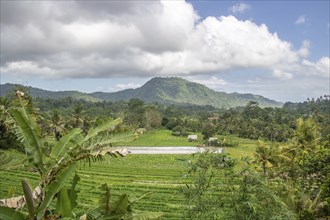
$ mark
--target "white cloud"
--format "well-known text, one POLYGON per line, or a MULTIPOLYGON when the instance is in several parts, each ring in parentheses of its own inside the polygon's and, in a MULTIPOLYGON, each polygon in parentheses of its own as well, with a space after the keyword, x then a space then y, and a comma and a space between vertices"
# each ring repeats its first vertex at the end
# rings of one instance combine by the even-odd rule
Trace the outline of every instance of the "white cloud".
POLYGON ((262 80, 258 77, 254 78, 256 79, 251 80, 247 80, 247 82, 253 84, 262 82, 260 81, 262 80))
POLYGON ((218 89, 222 87, 228 83, 227 81, 226 83, 226 81, 215 76, 213 76, 207 79, 190 79, 194 82, 206 85, 206 86, 214 89, 218 89))
POLYGON ((308 40, 304 40, 301 47, 298 51, 298 54, 302 57, 306 57, 308 56, 310 52, 309 53, 310 45, 310 41, 308 40))
POLYGON ((302 63, 302 68, 304 68, 304 70, 305 74, 312 75, 320 75, 324 77, 330 77, 330 58, 328 57, 323 57, 318 60, 318 61, 314 63, 310 61, 306 60, 303 60, 302 63))
POLYGON ((126 84, 117 84, 113 87, 118 90, 132 89, 130 88, 134 89, 142 86, 141 84, 135 83, 128 83, 126 84))
POLYGON ((304 24, 306 21, 306 19, 304 15, 300 15, 302 16, 299 16, 295 22, 295 24, 304 24))
POLYGON ((251 6, 245 3, 244 3, 240 2, 242 3, 237 3, 231 7, 230 6, 229 11, 235 14, 240 13, 242 13, 250 9, 251 6))
MULTIPOLYGON (((233 69, 260 68, 273 72, 273 76, 285 79, 301 74, 328 77, 329 72, 327 68, 329 57, 325 57, 316 62, 307 61, 311 42, 305 40, 300 49, 295 50, 291 43, 279 38, 277 34, 270 32, 265 24, 259 25, 249 20, 239 20, 233 16, 209 17, 201 20, 192 5, 184 1, 152 1, 148 2, 132 1, 125 1, 121 4, 115 1, 90 2, 86 1, 40 1, 31 3, 22 1, 1 2, 1 73, 8 75, 20 75, 48 78, 98 78, 134 76, 179 75, 207 75, 226 72, 233 69)), ((232 11, 237 13, 247 11, 250 6, 244 3, 238 3, 232 7, 232 11)), ((214 79, 218 84, 225 83, 220 79, 214 79)))
POLYGON ((0 72, 4 74, 9 73, 15 73, 15 75, 33 75, 37 76, 44 75, 55 75, 56 73, 56 71, 48 67, 42 67, 37 64, 37 63, 30 61, 16 61, 18 62, 13 62, 9 63, 5 66, 1 67, 0 72))
POLYGON ((293 77, 294 76, 290 73, 281 71, 281 70, 276 69, 274 70, 273 71, 273 76, 282 80, 291 80, 293 77))

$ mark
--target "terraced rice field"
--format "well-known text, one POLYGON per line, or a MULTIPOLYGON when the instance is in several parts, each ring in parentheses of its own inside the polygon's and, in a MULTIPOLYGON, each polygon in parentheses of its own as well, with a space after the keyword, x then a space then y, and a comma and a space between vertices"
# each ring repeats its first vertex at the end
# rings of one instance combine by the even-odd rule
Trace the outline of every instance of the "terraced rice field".
POLYGON ((175 136, 171 135, 172 132, 169 130, 154 130, 152 131, 148 131, 143 134, 139 136, 139 138, 131 142, 122 144, 124 146, 195 146, 203 142, 201 134, 197 134, 198 136, 199 141, 197 142, 188 142, 187 137, 175 136))
MULTIPOLYGON (((99 188, 100 184, 107 183, 111 188, 114 199, 123 193, 127 194, 132 198, 141 196, 149 192, 153 193, 133 206, 134 210, 164 212, 162 219, 184 219, 185 205, 184 199, 177 191, 191 181, 185 177, 188 167, 188 160, 192 160, 192 155, 129 155, 124 158, 109 158, 100 162, 94 163, 90 166, 82 162, 79 165, 78 173, 81 179, 78 185, 80 192, 78 199, 79 204, 75 211, 78 217, 88 210, 95 208, 98 204, 99 196, 101 192, 99 188)), ((4 158, 0 157, 1 160, 7 160, 11 159, 11 163, 0 168, 0 198, 6 198, 10 188, 15 188, 15 195, 22 195, 21 182, 22 178, 27 178, 31 183, 33 187, 37 186, 39 179, 37 175, 23 166, 25 156, 14 151, 10 151, 11 158, 4 158)), ((169 132, 159 131, 154 131, 156 132, 144 134, 137 140, 131 143, 131 146, 188 146, 183 143, 192 144, 182 137, 172 137, 169 132)), ((232 157, 237 158, 248 155, 252 156, 256 145, 256 141, 232 137, 228 137, 240 144, 236 147, 230 147, 224 148, 225 152, 229 153, 232 157)))
MULTIPOLYGON (((184 178, 187 168, 187 160, 191 159, 192 155, 129 155, 128 157, 122 158, 113 158, 100 162, 94 163, 90 167, 81 163, 78 172, 81 179, 79 186, 80 193, 78 198, 79 204, 76 211, 78 215, 97 206, 100 192, 99 186, 105 182, 112 188, 112 196, 115 198, 120 195, 126 193, 132 198, 141 196, 146 193, 150 192, 154 193, 134 205, 134 210, 164 212, 162 219, 184 219, 184 201, 182 196, 178 192, 179 188, 190 181, 184 178)), ((22 177, 30 180, 31 184, 35 187, 38 183, 38 178, 36 174, 20 170, 6 170, 0 169, 1 178, 0 183, 1 188, 0 193, 0 198, 5 198, 10 186, 16 187, 16 195, 23 194, 20 186, 22 177)))

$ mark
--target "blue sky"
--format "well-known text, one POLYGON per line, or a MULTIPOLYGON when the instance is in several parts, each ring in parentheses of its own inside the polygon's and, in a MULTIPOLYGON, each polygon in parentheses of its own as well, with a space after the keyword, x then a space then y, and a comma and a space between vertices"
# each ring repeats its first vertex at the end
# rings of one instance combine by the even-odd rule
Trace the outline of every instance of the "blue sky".
POLYGON ((262 95, 280 101, 304 101, 308 97, 318 97, 324 94, 329 94, 329 1, 151 1, 72 1, 68 2, 46 1, 1 1, 1 83, 17 83, 55 91, 66 90, 76 90, 86 92, 104 91, 109 92, 138 87, 155 76, 177 76, 203 84, 217 91, 251 93, 262 95))

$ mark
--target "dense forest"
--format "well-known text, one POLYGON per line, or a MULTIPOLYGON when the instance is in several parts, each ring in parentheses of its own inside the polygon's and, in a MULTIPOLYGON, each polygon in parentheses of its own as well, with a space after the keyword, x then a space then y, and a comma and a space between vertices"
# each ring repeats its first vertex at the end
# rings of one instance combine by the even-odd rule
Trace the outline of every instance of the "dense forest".
MULTIPOLYGON (((48 203, 41 201, 37 210, 38 219, 45 215, 57 193, 67 197, 70 191, 55 181, 67 181, 67 173, 73 173, 76 167, 75 162, 84 159, 96 161, 106 154, 113 156, 117 154, 105 148, 106 144, 131 140, 139 128, 153 130, 161 128, 171 130, 174 136, 184 136, 198 132, 203 134, 205 141, 216 135, 233 135, 258 141, 253 158, 243 157, 240 161, 225 154, 202 153, 189 161, 188 176, 192 182, 181 188, 179 193, 186 199, 187 205, 186 216, 191 219, 269 219, 269 215, 274 219, 326 219, 330 212, 330 176, 330 153, 329 149, 330 127, 330 96, 325 96, 300 103, 287 103, 281 108, 261 108, 257 102, 251 101, 246 106, 227 109, 218 109, 211 106, 183 105, 164 105, 156 103, 146 103, 138 99, 114 102, 90 102, 68 98, 55 100, 49 99, 32 99, 26 91, 13 93, 0 99, 1 111, 0 125, 1 133, 0 146, 2 150, 14 148, 27 154, 31 163, 40 175, 42 186, 47 190, 57 187, 55 191, 48 192, 48 203), (64 156, 64 149, 70 152, 64 156), (41 162, 46 158, 48 162, 41 162)), ((128 204, 120 217, 132 212, 128 204)), ((102 212, 97 208, 98 216, 106 216, 114 212, 102 212)), ((104 184, 103 189, 107 192, 108 186, 104 184)), ((61 205, 62 216, 66 212, 61 205)), ((35 213, 31 207, 31 217, 35 213)), ((157 217, 158 213, 148 213, 157 217)), ((122 197, 119 203, 128 198, 122 197)), ((27 185, 23 180, 23 187, 27 185)))
MULTIPOLYGON (((282 108, 261 108, 257 102, 251 101, 245 106, 227 109, 219 109, 209 105, 205 106, 191 105, 165 105, 157 103, 146 103, 138 99, 132 99, 128 101, 106 102, 89 102, 82 100, 77 100, 69 97, 62 99, 45 99, 37 98, 32 100, 30 96, 30 104, 34 106, 40 115, 38 121, 46 135, 55 132, 57 137, 63 135, 65 131, 72 128, 79 127, 86 131, 97 124, 97 121, 105 117, 118 118, 123 118, 125 126, 131 127, 133 129, 143 128, 150 129, 156 129, 162 127, 171 130, 174 135, 180 135, 185 136, 197 132, 203 133, 206 139, 216 134, 221 135, 233 134, 244 138, 283 142, 288 141, 293 134, 296 127, 296 120, 299 118, 307 118, 311 117, 319 124, 322 137, 325 141, 330 133, 330 96, 324 95, 315 100, 314 99, 308 100, 302 103, 285 103, 282 108)), ((0 103, 5 109, 10 107, 10 103, 14 96, 13 92, 5 97, 1 97, 0 103)), ((8 131, 9 138, 12 134, 8 131)), ((2 136, 6 134, 6 132, 2 132, 2 136)), ((3 136, 2 142, 6 140, 3 136)), ((4 129, 2 122, 1 129, 4 129)))

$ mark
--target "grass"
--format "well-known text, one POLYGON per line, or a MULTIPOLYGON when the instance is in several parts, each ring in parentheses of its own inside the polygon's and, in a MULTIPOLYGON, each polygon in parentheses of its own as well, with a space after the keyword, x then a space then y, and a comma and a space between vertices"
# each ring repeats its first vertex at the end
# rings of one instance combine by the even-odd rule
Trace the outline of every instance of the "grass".
POLYGON ((197 134, 199 139, 199 141, 195 142, 189 142, 186 137, 178 136, 174 136, 170 134, 173 133, 169 130, 151 130, 151 131, 144 132, 146 133, 140 135, 137 139, 131 142, 127 143, 120 144, 118 145, 125 146, 195 146, 201 143, 202 143, 202 136, 201 134, 197 134))
POLYGON ((224 136, 220 135, 218 137, 219 140, 223 140, 225 138, 235 143, 238 143, 238 146, 232 147, 225 147, 223 148, 225 152, 229 154, 231 157, 239 159, 240 158, 244 156, 250 156, 252 157, 255 151, 257 145, 257 141, 255 140, 246 139, 237 137, 232 135, 228 136, 224 136))
MULTIPOLYGON (((199 140, 196 142, 191 142, 187 141, 187 137, 180 137, 171 135, 171 130, 151 130, 153 131, 148 131, 138 137, 138 139, 128 143, 118 144, 121 146, 151 146, 149 147, 156 146, 195 146, 199 144, 203 144, 202 134, 197 133, 199 140)), ((222 136, 217 136, 219 140, 223 140, 225 138, 233 142, 239 143, 237 147, 227 147, 223 148, 225 152, 229 154, 235 158, 239 158, 243 156, 252 156, 255 151, 257 141, 248 139, 241 138, 234 136, 222 136)))
MULTIPOLYGON (((129 155, 124 158, 109 158, 99 162, 93 163, 91 167, 81 162, 78 170, 81 180, 78 185, 80 192, 78 196, 79 206, 75 209, 78 217, 87 211, 96 207, 98 203, 98 199, 101 192, 99 186, 104 183, 108 184, 112 190, 112 196, 115 198, 122 194, 127 194, 132 198, 137 198, 148 192, 153 193, 134 205, 134 210, 164 212, 163 219, 183 219, 186 205, 183 196, 178 193, 180 187, 185 187, 185 183, 190 183, 190 179, 184 177, 188 169, 188 161, 192 159, 193 155, 129 155)), ((37 174, 32 172, 23 165, 25 155, 14 151, 5 151, 8 155, 2 157, 5 158, 11 157, 12 161, 5 166, 1 166, 0 171, 0 198, 6 198, 10 188, 14 188, 16 196, 23 194, 21 186, 21 180, 26 177, 31 183, 33 188, 37 186, 39 178, 37 174), (13 167, 15 169, 7 169, 13 167)), ((164 130, 156 130, 144 134, 130 144, 130 146, 193 146, 199 144, 195 142, 188 142, 185 137, 176 137, 171 135, 170 131, 164 130)), ((256 141, 246 139, 238 138, 234 136, 225 137, 240 144, 236 147, 228 147, 223 149, 234 158, 239 158, 242 156, 252 156, 256 145, 256 141)), ((219 139, 224 138, 219 135, 219 139)))
MULTIPOLYGON (((81 179, 78 185, 80 192, 78 196, 79 204, 75 211, 79 216, 87 211, 97 207, 99 196, 101 192, 99 188, 100 184, 107 183, 110 187, 112 196, 115 198, 122 194, 128 194, 130 198, 137 198, 149 192, 153 193, 136 204, 133 208, 140 211, 152 211, 165 213, 162 219, 182 219, 185 205, 183 197, 178 192, 179 188, 190 181, 184 177, 188 168, 188 160, 192 159, 192 155, 129 155, 124 158, 111 158, 95 163, 90 166, 82 162, 79 166, 78 173, 81 179)), ((16 189, 15 196, 22 195, 21 182, 22 178, 27 178, 31 182, 32 187, 36 187, 38 183, 38 174, 19 169, 11 170, 0 169, 0 178, 0 198, 6 198, 9 190, 12 186, 16 189)))

